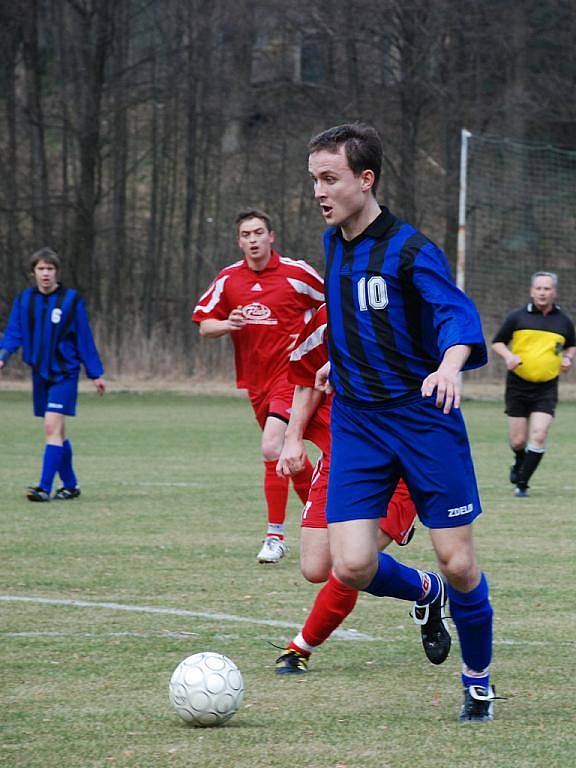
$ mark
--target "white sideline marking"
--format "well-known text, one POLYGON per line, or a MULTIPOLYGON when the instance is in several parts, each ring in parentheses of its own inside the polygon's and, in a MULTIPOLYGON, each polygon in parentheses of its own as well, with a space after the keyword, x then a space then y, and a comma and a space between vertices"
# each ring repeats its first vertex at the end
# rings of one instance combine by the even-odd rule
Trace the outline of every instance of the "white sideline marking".
MULTIPOLYGON (((228 614, 216 614, 164 607, 128 605, 111 602, 96 602, 80 600, 72 600, 22 596, 0 595, 0 602, 24 602, 37 604, 95 608, 103 608, 111 610, 201 618, 216 621, 225 621, 277 627, 291 629, 300 629, 302 625, 284 621, 259 619, 228 614)), ((380 639, 354 630, 338 629, 332 635, 345 640, 351 640, 374 641, 380 639)))

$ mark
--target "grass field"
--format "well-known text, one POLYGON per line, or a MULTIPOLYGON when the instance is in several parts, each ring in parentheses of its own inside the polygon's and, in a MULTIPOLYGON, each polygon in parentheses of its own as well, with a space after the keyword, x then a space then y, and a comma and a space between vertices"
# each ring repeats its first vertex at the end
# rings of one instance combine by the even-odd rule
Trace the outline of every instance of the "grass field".
MULTIPOLYGON (((313 656, 310 674, 300 679, 276 679, 272 643, 282 646, 302 622, 316 592, 298 573, 299 504, 292 494, 289 512, 289 558, 277 566, 260 566, 255 558, 264 528, 258 433, 246 403, 237 398, 157 394, 109 394, 103 399, 81 395, 78 419, 69 422, 83 494, 79 501, 33 505, 24 499, 24 487, 37 482, 42 444, 41 422, 32 418, 29 393, 4 391, 0 396, 1 460, 0 645, 2 652, 0 764, 16 768, 169 767, 226 768, 437 768, 444 765, 471 768, 567 768, 574 765, 574 522, 576 482, 573 470, 576 403, 563 403, 551 434, 549 451, 534 480, 530 499, 514 500, 507 476, 510 460, 501 403, 464 403, 485 510, 476 527, 479 558, 491 581, 495 618, 494 681, 506 701, 497 703, 496 720, 488 726, 462 727, 456 720, 461 700, 458 645, 439 669, 426 662, 407 604, 363 596, 345 625, 370 639, 333 638, 313 656), (170 674, 181 659, 202 649, 227 653, 241 667, 246 689, 243 707, 226 727, 213 729, 189 729, 172 711, 166 698, 170 674)), ((393 552, 406 562, 425 566, 433 563, 426 531, 420 527, 411 546, 393 552)))

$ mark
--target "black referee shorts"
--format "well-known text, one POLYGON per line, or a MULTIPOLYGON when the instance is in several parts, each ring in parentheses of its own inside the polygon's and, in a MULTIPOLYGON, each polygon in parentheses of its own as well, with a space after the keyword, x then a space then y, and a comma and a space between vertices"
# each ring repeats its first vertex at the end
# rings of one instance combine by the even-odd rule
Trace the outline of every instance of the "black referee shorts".
POLYGON ((546 382, 538 383, 526 381, 509 371, 506 384, 505 401, 505 413, 511 417, 529 417, 532 412, 542 412, 554 416, 558 398, 558 378, 546 382))

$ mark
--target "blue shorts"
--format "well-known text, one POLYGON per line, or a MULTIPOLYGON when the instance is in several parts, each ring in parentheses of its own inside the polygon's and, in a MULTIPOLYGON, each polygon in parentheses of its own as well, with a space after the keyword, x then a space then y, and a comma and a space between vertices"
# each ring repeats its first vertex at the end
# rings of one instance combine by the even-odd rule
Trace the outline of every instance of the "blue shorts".
POLYGON ((78 374, 72 374, 57 382, 49 382, 34 371, 32 371, 34 415, 42 418, 46 412, 54 412, 70 416, 75 416, 78 390, 78 374))
POLYGON ((367 408, 334 398, 331 418, 332 444, 326 520, 330 523, 359 519, 379 518, 383 516, 399 478, 404 477, 421 521, 428 528, 445 528, 466 525, 482 512, 465 424, 460 409, 444 414, 435 405, 435 398, 420 398, 393 407, 367 408))

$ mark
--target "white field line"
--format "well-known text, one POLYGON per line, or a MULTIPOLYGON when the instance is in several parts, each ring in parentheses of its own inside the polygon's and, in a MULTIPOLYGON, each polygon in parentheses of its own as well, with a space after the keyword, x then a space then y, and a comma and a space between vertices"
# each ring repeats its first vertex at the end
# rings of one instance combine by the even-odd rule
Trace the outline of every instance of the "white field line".
MULTIPOLYGON (((236 623, 244 623, 290 629, 301 629, 301 624, 225 614, 215 614, 166 607, 129 605, 110 602, 99 602, 22 596, 0 595, 0 602, 15 602, 85 608, 101 608, 112 610, 142 613, 170 615, 236 623)), ((405 636, 381 638, 362 633, 352 629, 338 629, 331 635, 347 641, 366 641, 405 642, 405 636)), ((518 640, 508 639, 494 639, 494 646, 543 646, 552 645, 573 647, 575 642, 569 640, 563 641, 518 640)), ((198 633, 184 631, 176 632, 163 631, 157 632, 134 632, 107 633, 111 636, 147 637, 157 635, 180 637, 193 636, 198 633)), ((65 633, 53 632, 0 632, 0 637, 49 637, 70 636, 65 633)), ((102 636, 90 633, 80 633, 81 636, 97 637, 102 636)), ((403 629, 405 627, 396 626, 389 628, 394 630, 403 629)))
MULTIPOLYGON (((270 619, 260 619, 229 614, 200 612, 181 609, 152 606, 143 606, 122 604, 113 602, 98 602, 79 600, 58 599, 24 596, 0 595, 0 602, 18 602, 48 605, 87 608, 101 608, 111 610, 153 614, 157 614, 206 619, 210 621, 224 621, 236 623, 243 623, 299 630, 302 625, 288 622, 270 619)), ((375 641, 381 639, 354 630, 338 629, 331 635, 347 640, 375 641)))

